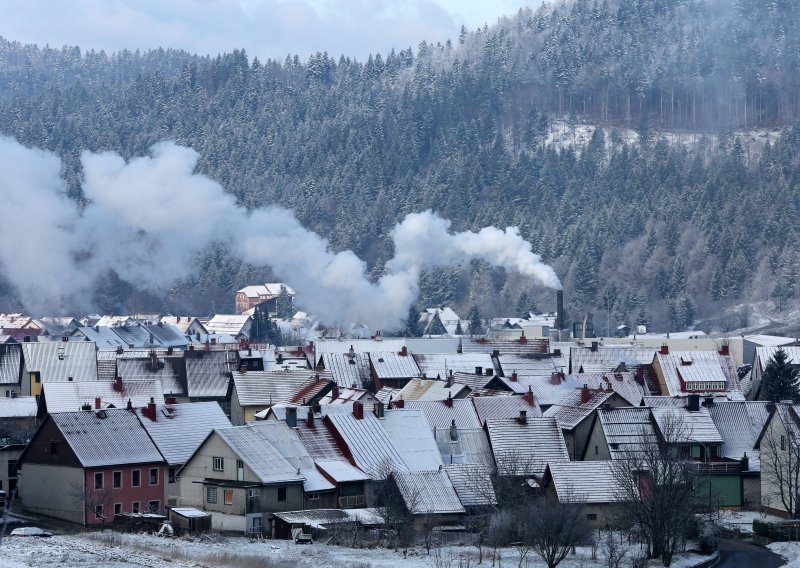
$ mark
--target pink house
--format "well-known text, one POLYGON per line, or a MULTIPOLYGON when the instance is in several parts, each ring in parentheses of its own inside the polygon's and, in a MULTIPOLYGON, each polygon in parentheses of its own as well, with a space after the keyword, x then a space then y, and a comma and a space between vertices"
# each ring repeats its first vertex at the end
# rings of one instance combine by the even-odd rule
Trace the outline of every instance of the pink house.
POLYGON ((45 420, 18 461, 20 465, 18 489, 25 510, 62 519, 84 525, 97 525, 112 522, 115 514, 129 512, 164 512, 166 462, 134 413, 125 409, 102 409, 50 414, 45 420))

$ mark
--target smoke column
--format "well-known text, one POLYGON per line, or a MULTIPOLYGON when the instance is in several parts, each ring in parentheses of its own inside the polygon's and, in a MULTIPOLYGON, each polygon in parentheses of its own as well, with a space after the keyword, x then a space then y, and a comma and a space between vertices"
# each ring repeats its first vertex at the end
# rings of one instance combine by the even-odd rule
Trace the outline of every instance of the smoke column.
POLYGON ((275 207, 247 211, 214 180, 194 172, 199 155, 193 150, 167 141, 154 145, 149 156, 126 160, 114 153, 82 153, 83 176, 82 189, 89 203, 82 211, 67 196, 59 158, 50 152, 26 148, 12 139, 0 137, 0 203, 4 204, 3 222, 0 226, 0 268, 16 290, 27 309, 37 312, 87 308, 97 281, 112 270, 133 286, 161 292, 174 282, 193 274, 196 255, 212 242, 223 241, 247 263, 271 267, 279 277, 293 287, 307 309, 326 322, 359 321, 375 329, 396 328, 417 296, 419 272, 425 268, 478 258, 520 273, 545 287, 560 289, 561 284, 552 268, 543 263, 514 226, 503 230, 488 226, 478 232, 449 233, 450 222, 429 211, 409 215, 391 232, 396 254, 387 264, 387 272, 376 284, 368 281, 366 264, 350 251, 332 253, 326 240, 302 227, 291 211, 275 207))

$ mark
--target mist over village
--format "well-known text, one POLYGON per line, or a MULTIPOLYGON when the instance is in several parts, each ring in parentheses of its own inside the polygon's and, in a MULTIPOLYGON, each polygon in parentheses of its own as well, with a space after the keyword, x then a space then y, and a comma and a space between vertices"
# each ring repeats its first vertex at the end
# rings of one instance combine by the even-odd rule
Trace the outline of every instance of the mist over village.
POLYGON ((417 0, 254 2, 12 2, 0 22, 0 567, 93 566, 416 568, 761 567, 800 566, 800 266, 798 262, 800 4, 789 1, 567 0, 556 2, 417 0))

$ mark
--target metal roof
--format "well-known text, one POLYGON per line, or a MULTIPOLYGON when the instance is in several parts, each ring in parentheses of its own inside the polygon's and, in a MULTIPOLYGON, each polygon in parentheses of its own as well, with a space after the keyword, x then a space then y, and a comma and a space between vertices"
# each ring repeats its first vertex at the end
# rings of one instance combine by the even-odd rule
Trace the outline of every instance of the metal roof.
POLYGON ((618 490, 618 484, 614 475, 613 462, 607 461, 587 461, 565 462, 561 461, 548 464, 550 473, 559 499, 562 503, 611 503, 621 501, 623 497, 618 490))
POLYGON ((119 358, 116 363, 116 376, 121 377, 123 381, 156 379, 160 380, 164 394, 170 394, 180 396, 186 395, 187 391, 184 360, 182 356, 155 357, 156 364, 154 367, 152 358, 119 358))
POLYGON ((321 356, 324 368, 329 371, 334 381, 340 386, 358 388, 362 388, 371 383, 370 363, 369 358, 366 354, 358 353, 354 353, 352 357, 348 354, 332 353, 325 353, 321 356))
POLYGON ((740 459, 746 454, 751 457, 750 464, 751 470, 758 465, 757 460, 759 452, 754 446, 769 416, 768 402, 756 401, 722 401, 708 407, 708 411, 723 440, 722 455, 729 458, 740 459))
POLYGON ((134 407, 146 406, 152 398, 157 403, 163 403, 164 399, 161 382, 157 378, 127 381, 122 382, 122 390, 117 390, 118 386, 113 382, 105 381, 88 381, 53 383, 46 384, 42 386, 48 413, 80 411, 83 405, 89 405, 95 409, 95 399, 100 397, 102 409, 112 405, 116 408, 126 408, 129 400, 134 407))
POLYGON ((304 491, 308 492, 333 490, 334 486, 318 471, 311 456, 302 443, 296 430, 289 427, 284 421, 261 421, 252 425, 252 430, 265 439, 279 452, 288 463, 297 468, 304 480, 304 491))
POLYGON ((455 383, 449 386, 447 381, 431 379, 411 379, 400 391, 398 397, 406 401, 443 401, 449 398, 457 397, 465 390, 467 394, 470 389, 466 385, 455 383))
POLYGON ((419 367, 420 371, 430 378, 436 378, 437 376, 443 379, 448 377, 449 371, 458 372, 474 373, 476 368, 490 369, 494 375, 494 365, 490 354, 486 353, 463 353, 461 354, 415 354, 414 357, 419 367))
POLYGON ((363 471, 352 465, 347 461, 343 459, 336 460, 326 459, 315 459, 316 466, 338 483, 361 481, 366 481, 370 479, 363 471))
POLYGON ((362 419, 356 419, 352 413, 342 414, 329 414, 326 418, 333 426, 346 445, 357 466, 375 480, 384 480, 390 471, 407 471, 407 466, 383 427, 383 422, 377 418, 371 413, 365 412, 362 419))
POLYGON ((690 412, 684 407, 652 407, 651 411, 662 436, 667 442, 681 444, 702 443, 719 444, 724 442, 706 407, 702 407, 697 411, 690 412))
POLYGON ((793 365, 800 365, 800 346, 790 345, 781 347, 775 346, 764 346, 756 347, 756 362, 760 365, 762 372, 766 367, 766 366, 780 348, 787 354, 787 363, 793 365))
POLYGON ((155 339, 158 343, 166 347, 183 348, 188 345, 188 340, 182 331, 177 327, 168 323, 158 322, 160 323, 143 326, 155 339))
POLYGON ((375 373, 379 379, 399 379, 417 377, 421 374, 416 362, 411 355, 401 355, 395 352, 370 352, 369 357, 370 361, 375 373))
POLYGON ((516 419, 489 419, 486 424, 491 446, 498 468, 505 474, 522 476, 541 474, 544 470, 546 464, 558 461, 569 461, 568 451, 560 429, 554 418, 538 417, 528 419, 524 425, 516 419))
POLYGON ((22 369, 22 347, 18 344, 0 344, 0 384, 5 385, 19 385, 22 369))
POLYGON ((184 352, 188 397, 193 398, 226 398, 230 380, 230 369, 235 363, 235 351, 218 351, 192 350, 184 352))
POLYGON ((462 353, 486 353, 491 354, 495 351, 499 351, 501 357, 505 354, 509 355, 513 354, 520 355, 544 355, 549 353, 550 349, 550 343, 548 338, 529 338, 523 337, 518 340, 491 340, 462 338, 462 353))
POLYGON ((434 471, 419 471, 411 473, 394 473, 394 479, 408 509, 412 514, 431 514, 464 513, 464 508, 446 472, 438 469, 434 471))
POLYGON ((442 465, 442 458, 430 426, 422 411, 407 409, 385 410, 385 418, 381 422, 388 438, 401 457, 409 472, 422 471, 435 469, 442 465))
POLYGON ((475 464, 492 465, 491 451, 485 432, 482 428, 455 428, 455 432, 452 427, 434 429, 434 437, 439 448, 442 460, 445 465, 452 464, 475 464))
POLYGON ((644 385, 637 382, 635 376, 635 372, 601 373, 588 373, 575 373, 568 375, 565 382, 565 386, 579 388, 586 384, 589 388, 594 389, 602 388, 606 390, 610 388, 633 406, 640 406, 645 395, 644 385))
POLYGON ((662 372, 668 391, 665 395, 675 396, 686 393, 681 386, 681 377, 686 381, 699 381, 703 382, 720 381, 725 381, 725 391, 740 392, 738 377, 732 358, 728 355, 722 355, 715 351, 703 351, 675 352, 671 351, 667 354, 656 352, 653 362, 654 366, 658 365, 662 372))
POLYGON ((645 407, 634 407, 632 408, 618 408, 603 410, 598 410, 599 423, 603 431, 609 450, 612 459, 625 459, 630 455, 638 452, 641 448, 659 442, 656 434, 651 415, 650 409, 645 407))
POLYGON ((261 482, 265 484, 295 482, 303 482, 304 478, 298 473, 297 466, 289 463, 281 454, 265 437, 261 435, 254 424, 242 426, 216 429, 214 431, 248 467, 261 482))
POLYGON ((515 418, 519 416, 521 411, 525 411, 529 418, 541 416, 541 410, 538 405, 536 399, 532 404, 527 396, 481 396, 470 399, 475 408, 480 423, 483 424, 489 419, 500 419, 515 418))
POLYGON ((562 429, 569 430, 573 429, 616 393, 611 390, 604 390, 588 389, 588 398, 587 402, 582 402, 582 388, 577 388, 566 392, 561 398, 542 414, 547 417, 552 417, 556 419, 562 429))
POLYGON ((585 373, 609 373, 623 364, 629 370, 639 366, 652 363, 654 355, 659 348, 629 345, 598 345, 595 351, 590 347, 571 347, 570 352, 573 373, 577 373, 582 366, 585 373))
POLYGON ((142 414, 141 409, 137 408, 136 412, 146 430, 169 465, 184 465, 192 455, 213 430, 232 426, 230 422, 218 403, 212 401, 172 405, 160 404, 156 405, 156 421, 142 414))
POLYGON ((86 326, 76 328, 71 335, 71 340, 75 340, 80 337, 96 343, 98 349, 114 349, 118 347, 128 347, 127 343, 109 327, 105 326, 100 326, 90 327, 86 326))
MULTIPOLYGON (((295 399, 299 394, 318 385, 323 387, 328 385, 330 381, 323 379, 317 380, 317 374, 308 370, 298 370, 296 371, 250 371, 243 373, 237 370, 232 373, 234 386, 239 404, 244 407, 249 406, 261 406, 265 407, 284 402, 301 402, 295 399)), ((306 395, 309 399, 313 397, 315 393, 309 391, 306 395)))
POLYGON ((84 468, 134 464, 163 463, 164 459, 135 415, 125 409, 111 409, 57 413, 49 414, 84 468))
POLYGON ((112 331, 117 334, 124 343, 130 348, 136 348, 147 347, 161 344, 156 339, 141 323, 136 325, 128 325, 112 327, 112 331))
POLYGON ((455 420, 457 428, 481 428, 481 423, 471 399, 452 399, 450 404, 440 401, 416 401, 404 399, 404 408, 411 410, 419 410, 423 412, 431 428, 449 428, 455 420))
POLYGON ((25 363, 25 367, 28 372, 39 372, 42 384, 50 382, 67 382, 71 376, 74 381, 97 381, 96 348, 94 342, 74 342, 54 341, 52 342, 39 342, 21 343, 25 363))
POLYGON ((542 357, 527 355, 501 353, 497 360, 500 365, 500 369, 502 373, 506 378, 510 377, 515 371, 518 377, 531 378, 537 377, 547 379, 551 377, 553 373, 560 369, 556 366, 557 359, 550 357, 542 357))
POLYGON ((446 472, 462 504, 466 507, 491 505, 496 503, 496 497, 491 479, 491 468, 484 465, 470 464, 455 464, 443 466, 442 470, 446 472))
POLYGON ((192 324, 200 326, 204 333, 207 332, 205 327, 196 317, 188 316, 172 316, 168 315, 160 318, 159 322, 172 325, 178 328, 184 335, 192 324))

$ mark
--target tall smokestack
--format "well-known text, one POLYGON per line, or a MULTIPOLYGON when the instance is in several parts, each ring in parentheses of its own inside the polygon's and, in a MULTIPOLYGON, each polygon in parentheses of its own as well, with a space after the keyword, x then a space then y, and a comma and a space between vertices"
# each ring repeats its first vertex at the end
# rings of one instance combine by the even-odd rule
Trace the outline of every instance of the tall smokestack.
POLYGON ((556 302, 557 300, 556 311, 556 327, 558 331, 564 330, 564 312, 563 293, 563 289, 559 289, 561 290, 557 290, 557 295, 556 302))

